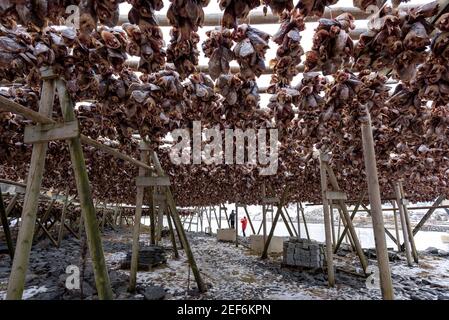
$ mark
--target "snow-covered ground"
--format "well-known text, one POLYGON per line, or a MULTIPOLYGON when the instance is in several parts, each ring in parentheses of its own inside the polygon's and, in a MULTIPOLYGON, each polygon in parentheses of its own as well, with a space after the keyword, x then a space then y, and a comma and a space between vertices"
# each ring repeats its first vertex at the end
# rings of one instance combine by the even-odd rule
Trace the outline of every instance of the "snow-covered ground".
MULTIPOLYGON (((352 276, 348 274, 337 272, 337 286, 332 289, 328 289, 325 275, 321 273, 316 274, 281 268, 281 257, 271 257, 267 260, 262 260, 243 246, 236 248, 235 244, 219 242, 214 237, 203 234, 189 233, 190 242, 199 268, 205 282, 212 285, 205 295, 196 295, 186 289, 196 287, 194 276, 189 271, 187 261, 183 253, 177 261, 169 257, 167 266, 158 268, 150 272, 138 272, 138 284, 147 285, 160 285, 167 289, 173 299, 315 299, 381 299, 380 290, 368 288, 364 278, 352 276)), ((392 271, 396 295, 396 299, 409 299, 414 296, 423 299, 437 299, 438 294, 449 294, 449 260, 432 256, 422 256, 419 267, 407 267, 403 261, 392 264, 392 271), (433 295, 424 290, 434 291, 433 295), (439 287, 437 291, 433 286, 439 287)), ((342 268, 355 270, 354 266, 358 265, 357 259, 351 256, 346 258, 336 257, 335 261, 338 268, 342 268)), ((170 242, 166 238, 162 244, 169 246, 170 242)), ((143 235, 143 240, 148 241, 147 235, 143 235)), ((369 264, 376 264, 373 259, 369 264)))

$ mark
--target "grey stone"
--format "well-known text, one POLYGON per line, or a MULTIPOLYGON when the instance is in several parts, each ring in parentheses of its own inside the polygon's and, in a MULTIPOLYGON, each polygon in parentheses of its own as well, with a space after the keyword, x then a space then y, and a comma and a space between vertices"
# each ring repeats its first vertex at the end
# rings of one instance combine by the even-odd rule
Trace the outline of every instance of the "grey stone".
POLYGON ((438 249, 434 247, 429 247, 424 251, 430 254, 438 254, 439 249, 438 249))
POLYGON ((166 296, 166 292, 165 291, 162 287, 157 286, 153 286, 151 287, 147 287, 143 293, 144 299, 147 300, 162 300, 166 296))

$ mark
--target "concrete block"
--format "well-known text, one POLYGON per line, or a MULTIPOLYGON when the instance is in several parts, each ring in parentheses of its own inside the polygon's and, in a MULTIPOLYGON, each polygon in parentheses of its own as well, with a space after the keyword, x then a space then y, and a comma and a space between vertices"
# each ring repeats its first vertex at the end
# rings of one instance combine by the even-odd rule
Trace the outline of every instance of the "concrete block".
POLYGON ((221 241, 234 242, 236 237, 235 229, 231 229, 227 228, 225 229, 218 229, 217 232, 217 240, 221 241))
MULTIPOLYGON (((285 247, 283 245, 285 237, 273 236, 271 240, 270 245, 268 248, 268 253, 279 253, 283 252, 283 248, 285 247)), ((250 238, 250 246, 251 250, 257 253, 262 253, 264 248, 264 246, 263 235, 251 235, 250 238)))

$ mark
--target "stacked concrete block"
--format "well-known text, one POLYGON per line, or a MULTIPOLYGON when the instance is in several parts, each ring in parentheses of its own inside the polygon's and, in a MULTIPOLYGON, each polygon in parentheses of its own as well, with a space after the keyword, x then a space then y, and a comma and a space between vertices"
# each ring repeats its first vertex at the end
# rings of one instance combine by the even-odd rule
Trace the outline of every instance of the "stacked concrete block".
POLYGON ((303 239, 291 238, 283 243, 283 264, 290 266, 294 266, 308 268, 323 268, 325 265, 324 245, 315 241, 311 240, 303 239))

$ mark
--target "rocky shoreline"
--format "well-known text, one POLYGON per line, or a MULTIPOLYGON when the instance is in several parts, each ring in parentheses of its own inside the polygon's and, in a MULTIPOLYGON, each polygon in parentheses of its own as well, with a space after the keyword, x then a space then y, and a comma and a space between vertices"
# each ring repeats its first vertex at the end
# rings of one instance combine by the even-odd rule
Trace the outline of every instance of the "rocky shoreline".
MULTIPOLYGON (((209 288, 207 293, 201 294, 197 291, 193 277, 189 272, 185 256, 180 252, 181 256, 177 261, 170 256, 170 239, 163 239, 162 246, 168 251, 167 264, 150 271, 138 272, 138 284, 136 293, 128 293, 128 271, 120 269, 120 265, 131 248, 131 229, 123 229, 119 231, 106 231, 103 240, 104 249, 115 299, 300 299, 381 299, 380 290, 367 287, 366 278, 360 274, 356 257, 350 250, 344 248, 335 256, 337 286, 331 290, 327 286, 326 274, 322 272, 298 270, 282 267, 280 255, 263 261, 248 250, 246 241, 236 249, 235 244, 218 242, 215 237, 202 233, 189 232, 188 236, 203 277, 209 288)), ((30 260, 30 268, 26 280, 24 298, 42 300, 59 300, 98 299, 96 292, 91 262, 87 256, 83 261, 80 252, 80 242, 73 238, 66 238, 60 248, 55 248, 48 241, 43 241, 33 247, 30 260), (67 276, 66 267, 71 265, 82 267, 85 260, 82 285, 82 297, 80 290, 68 290, 65 285, 67 276)), ((449 299, 449 258, 447 253, 436 249, 420 253, 421 258, 420 265, 411 268, 407 267, 402 255, 394 254, 391 264, 396 299, 421 299, 426 300, 449 299)), ((0 255, 0 298, 4 298, 10 269, 9 255, 0 255)), ((370 264, 376 265, 373 255, 366 251, 370 264)), ((148 235, 142 234, 143 246, 148 245, 148 235)))

